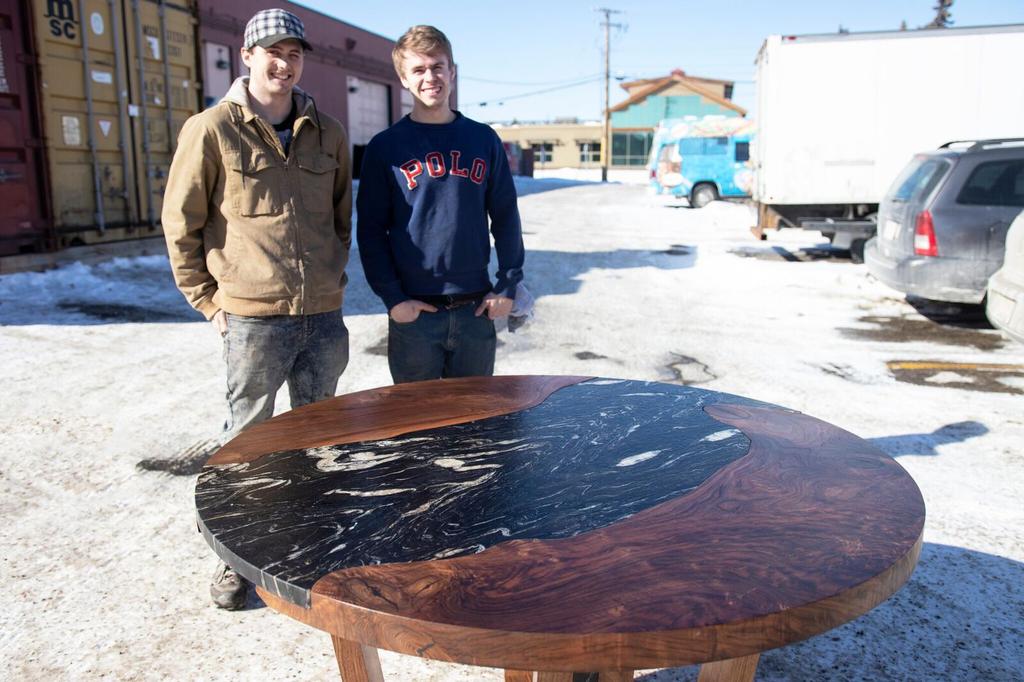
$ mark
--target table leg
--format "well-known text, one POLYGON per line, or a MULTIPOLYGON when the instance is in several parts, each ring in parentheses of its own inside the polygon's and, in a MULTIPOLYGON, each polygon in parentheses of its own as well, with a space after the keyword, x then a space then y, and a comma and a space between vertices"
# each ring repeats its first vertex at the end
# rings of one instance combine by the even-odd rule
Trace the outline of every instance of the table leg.
POLYGON ((337 637, 333 635, 331 637, 339 668, 340 675, 343 682, 383 682, 383 678, 378 653, 376 648, 364 645, 337 637))
POLYGON ((753 682, 760 653, 749 656, 706 663, 701 666, 697 682, 753 682))
POLYGON ((504 672, 504 678, 505 682, 534 682, 535 674, 531 671, 514 670, 506 669, 504 672))

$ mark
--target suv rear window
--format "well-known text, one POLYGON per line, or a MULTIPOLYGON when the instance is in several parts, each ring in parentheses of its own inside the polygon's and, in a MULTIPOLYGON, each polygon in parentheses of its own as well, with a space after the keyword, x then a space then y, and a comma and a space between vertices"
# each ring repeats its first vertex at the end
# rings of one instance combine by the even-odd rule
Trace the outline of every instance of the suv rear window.
POLYGON ((889 199, 906 202, 926 197, 944 176, 950 167, 949 163, 942 159, 923 156, 915 158, 908 164, 890 189, 889 199))
POLYGON ((1024 159, 1014 159, 981 163, 974 170, 964 185, 957 198, 958 204, 1024 207, 1024 159))

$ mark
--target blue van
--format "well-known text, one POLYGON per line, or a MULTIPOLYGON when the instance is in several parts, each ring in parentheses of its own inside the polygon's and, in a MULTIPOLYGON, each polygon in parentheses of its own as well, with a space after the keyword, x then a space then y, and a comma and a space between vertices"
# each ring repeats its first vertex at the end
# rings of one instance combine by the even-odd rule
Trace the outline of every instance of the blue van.
POLYGON ((754 122, 738 117, 709 116, 704 118, 670 119, 661 122, 653 138, 648 166, 652 188, 657 193, 688 199, 692 207, 700 208, 717 199, 749 197, 753 182, 753 171, 750 159, 750 146, 754 131, 754 122))

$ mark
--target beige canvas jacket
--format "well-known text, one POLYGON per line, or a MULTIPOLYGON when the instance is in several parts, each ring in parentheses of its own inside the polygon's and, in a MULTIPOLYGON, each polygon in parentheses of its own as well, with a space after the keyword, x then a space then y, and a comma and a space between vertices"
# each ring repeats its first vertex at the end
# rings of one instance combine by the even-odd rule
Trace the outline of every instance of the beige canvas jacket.
POLYGON ((312 98, 295 88, 297 114, 287 158, 273 127, 248 108, 247 78, 239 78, 219 104, 188 119, 180 132, 163 199, 162 222, 175 282, 190 304, 210 320, 220 308, 232 314, 251 316, 314 314, 336 310, 342 306, 351 236, 351 174, 347 134, 339 122, 317 110, 312 98))

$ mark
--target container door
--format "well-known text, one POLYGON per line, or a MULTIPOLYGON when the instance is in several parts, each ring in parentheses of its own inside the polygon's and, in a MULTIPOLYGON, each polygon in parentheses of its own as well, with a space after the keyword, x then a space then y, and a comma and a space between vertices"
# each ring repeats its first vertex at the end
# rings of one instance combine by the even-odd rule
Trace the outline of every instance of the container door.
POLYGON ((136 190, 139 198, 140 222, 150 228, 158 226, 167 175, 179 132, 186 119, 199 110, 199 99, 195 34, 191 2, 168 3, 161 0, 124 0, 125 43, 128 47, 127 61, 132 105, 129 109, 136 173, 136 190))
POLYGON ((112 13, 106 0, 88 0, 81 4, 67 0, 33 0, 45 130, 55 227, 62 244, 79 243, 81 234, 132 225, 136 220, 130 160, 121 150, 128 143, 121 111, 121 92, 124 83, 123 56, 118 34, 120 7, 112 13), (78 10, 84 6, 84 17, 78 10))
POLYGON ((161 197, 175 137, 184 119, 198 110, 195 70, 194 27, 190 5, 182 0, 173 6, 151 0, 32 0, 39 76, 55 232, 61 245, 154 235, 158 228, 161 197))
POLYGON ((46 245, 49 222, 45 182, 42 138, 37 106, 38 94, 34 75, 32 49, 33 42, 29 26, 29 16, 21 0, 0 0, 0 207, 0 255, 8 255, 31 249, 39 250, 46 245))

